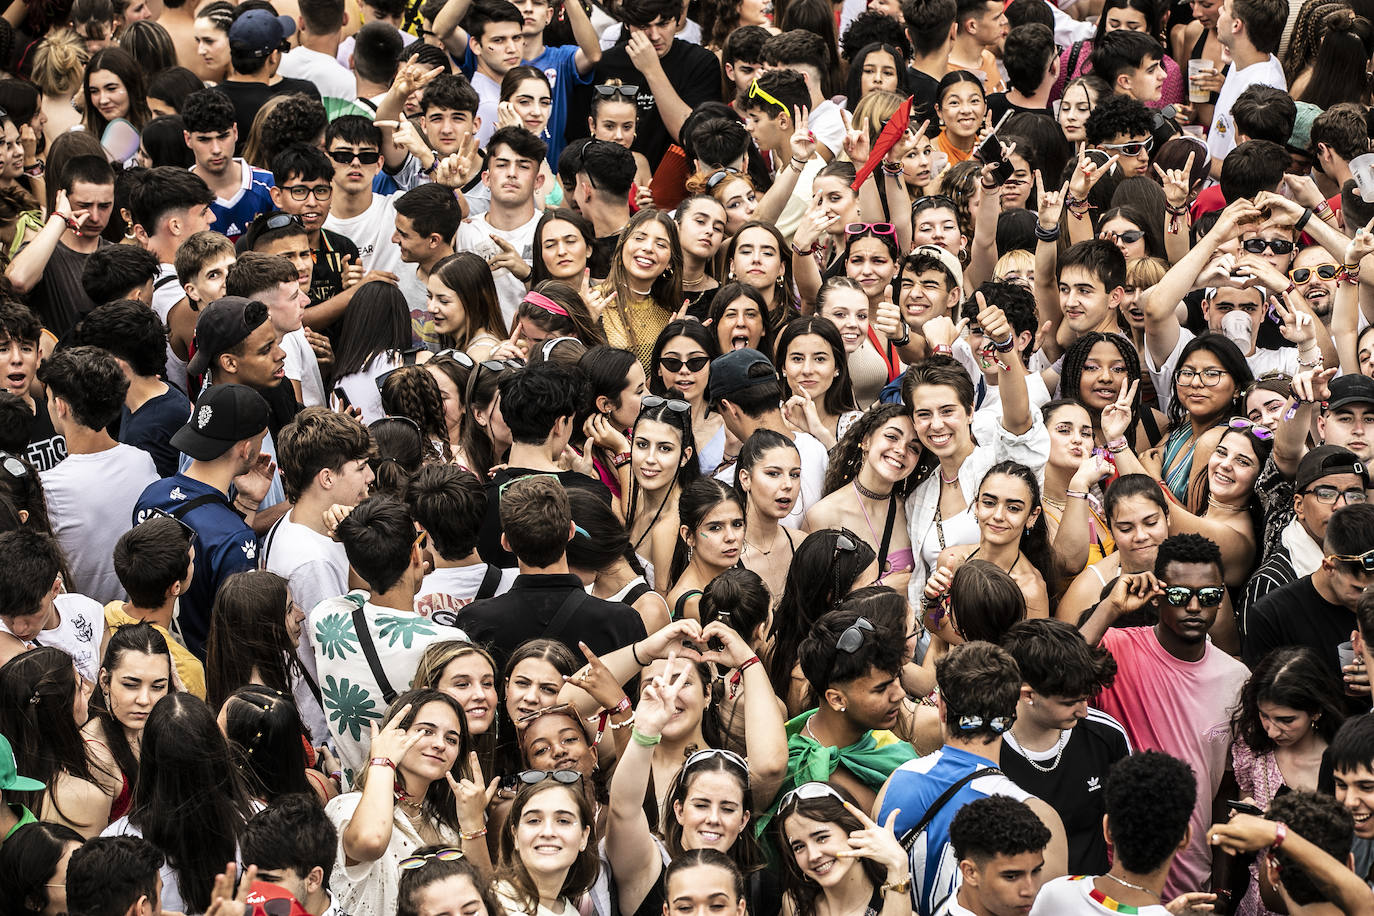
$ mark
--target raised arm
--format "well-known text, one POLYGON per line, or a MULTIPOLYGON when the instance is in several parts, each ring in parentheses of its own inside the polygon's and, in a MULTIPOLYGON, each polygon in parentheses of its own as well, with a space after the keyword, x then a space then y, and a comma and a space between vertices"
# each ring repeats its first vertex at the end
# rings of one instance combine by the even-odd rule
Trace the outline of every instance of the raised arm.
POLYGON ((812 314, 823 280, 815 255, 822 246, 828 230, 840 218, 838 214, 828 213, 819 199, 814 199, 799 223, 790 245, 794 278, 802 301, 804 314, 812 314))
POLYGON ((602 54, 598 34, 580 0, 565 0, 563 7, 575 41, 578 47, 574 62, 577 72, 584 77, 591 73, 599 62, 602 54))
MULTIPOLYGON (((974 190, 975 198, 972 202, 974 210, 974 235, 970 256, 969 266, 965 272, 968 288, 976 289, 982 282, 992 279, 997 258, 996 237, 998 218, 1001 211, 1000 187, 1004 182, 996 180, 996 163, 986 163, 980 170, 978 187, 974 190)), ((1002 144, 1003 156, 1010 156, 1016 146, 1002 144)))
POLYGON ((405 755, 423 737, 419 729, 408 733, 398 725, 412 708, 408 705, 400 710, 380 731, 375 722, 370 722, 371 736, 368 752, 368 760, 389 761, 390 765, 380 762, 368 764, 367 777, 360 801, 340 838, 347 865, 375 861, 387 852, 393 829, 395 789, 398 773, 396 768, 405 755))
POLYGON ((743 690, 746 750, 754 810, 763 810, 771 804, 787 773, 788 753, 785 725, 781 705, 773 692, 767 672, 750 646, 735 630, 718 620, 704 627, 700 638, 707 644, 718 638, 723 648, 703 653, 702 660, 716 663, 735 672, 727 681, 727 691, 743 690))
MULTIPOLYGON (((1046 357, 1056 361, 1064 351, 1055 338, 1063 319, 1059 295, 1057 269, 1058 237, 1060 233, 1063 203, 1068 191, 1068 181, 1058 191, 1042 190, 1037 223, 1037 245, 1035 255, 1035 273, 1034 288, 1039 325, 1049 324, 1049 333, 1044 335, 1043 346, 1046 357)), ((1037 169, 1035 182, 1043 188, 1043 179, 1037 169)))
POLYGON ((1299 464, 1306 450, 1306 439, 1311 426, 1316 404, 1330 398, 1329 383, 1339 371, 1336 367, 1324 369, 1320 368, 1299 371, 1292 381, 1291 395, 1286 412, 1275 433, 1272 455, 1274 462, 1284 476, 1291 480, 1295 478, 1299 464))
POLYGON ((1360 279, 1362 262, 1374 252, 1374 219, 1369 224, 1357 230, 1355 237, 1349 241, 1342 255, 1342 263, 1347 275, 1338 280, 1331 316, 1331 335, 1335 341, 1341 373, 1355 374, 1359 372, 1357 345, 1361 286, 1360 279))
POLYGON ((1089 451, 1069 482, 1066 502, 1052 545, 1059 574, 1070 576, 1076 575, 1086 567, 1091 545, 1089 536, 1091 517, 1088 502, 1088 492, 1092 485, 1114 471, 1112 467, 1102 456, 1089 451))
POLYGON ((1171 264, 1176 263, 1185 256, 1189 248, 1191 213, 1188 205, 1191 194, 1191 176, 1196 154, 1191 151, 1183 169, 1164 170, 1157 163, 1154 168, 1162 184, 1166 201, 1165 244, 1167 259, 1171 264))
POLYGON ((653 44, 641 30, 631 28, 626 50, 630 61, 645 79, 652 91, 661 120, 674 141, 680 139, 681 128, 692 108, 682 97, 665 72, 653 44))
POLYGON ((1151 571, 1137 574, 1122 574, 1116 581, 1109 595, 1097 604, 1090 616, 1079 628, 1086 642, 1092 646, 1098 645, 1107 631, 1118 618, 1139 609, 1163 593, 1162 586, 1151 571))
POLYGON ((1119 157, 1115 154, 1099 165, 1085 151, 1078 156, 1075 168, 1070 178, 1065 206, 1068 212, 1067 226, 1070 242, 1075 243, 1093 238, 1093 228, 1089 213, 1088 196, 1099 180, 1111 171, 1119 157))
POLYGON ((809 109, 793 107, 794 126, 790 141, 790 159, 776 175, 772 186, 759 202, 754 218, 774 223, 782 213, 792 196, 799 178, 809 161, 815 156, 816 141, 809 127, 809 109))
POLYGON ((441 40, 448 51, 461 60, 466 54, 468 42, 468 33, 459 26, 470 7, 471 0, 448 0, 448 1, 433 22, 433 32, 441 40))
POLYGON ((1347 865, 1285 826, 1281 839, 1279 822, 1246 814, 1237 814, 1229 822, 1214 824, 1208 830, 1209 842, 1233 854, 1258 851, 1279 846, 1307 873, 1328 900, 1334 901, 1346 916, 1367 916, 1374 913, 1374 895, 1367 884, 1347 865))
POLYGON ((58 190, 53 213, 49 215, 41 230, 33 235, 5 269, 5 275, 16 292, 23 294, 32 290, 42 278, 47 265, 67 228, 74 226, 78 229, 89 217, 89 211, 73 212, 65 191, 58 190))
MULTIPOLYGON (((681 620, 673 622, 643 639, 600 657, 601 662, 621 687, 640 673, 643 667, 658 659, 668 657, 670 649, 676 656, 697 660, 697 656, 683 645, 686 640, 698 645, 702 628, 696 620, 681 620)), ((557 703, 570 703, 584 718, 595 713, 602 705, 586 690, 579 686, 576 678, 568 678, 558 697, 557 703)))
POLYGON ((382 150, 386 168, 393 170, 398 169, 404 162, 409 150, 397 143, 393 136, 396 126, 405 119, 404 103, 412 93, 423 88, 444 72, 442 67, 426 68, 413 57, 401 64, 389 89, 378 105, 374 121, 382 129, 382 150))
POLYGON ((1016 332, 1000 308, 987 303, 980 292, 975 294, 979 310, 977 320, 984 333, 985 338, 993 343, 999 375, 999 389, 1002 401, 1002 427, 1011 433, 1020 437, 1033 427, 1029 396, 1025 381, 1025 371, 1016 344, 1016 332))

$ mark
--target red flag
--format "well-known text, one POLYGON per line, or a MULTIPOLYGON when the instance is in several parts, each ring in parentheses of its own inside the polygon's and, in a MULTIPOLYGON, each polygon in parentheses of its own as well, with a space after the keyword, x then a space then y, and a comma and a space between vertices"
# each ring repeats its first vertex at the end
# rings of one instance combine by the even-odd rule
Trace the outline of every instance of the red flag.
POLYGON ((909 124, 913 97, 908 97, 893 114, 873 144, 868 159, 858 171, 851 187, 856 193, 864 182, 904 134, 909 124))

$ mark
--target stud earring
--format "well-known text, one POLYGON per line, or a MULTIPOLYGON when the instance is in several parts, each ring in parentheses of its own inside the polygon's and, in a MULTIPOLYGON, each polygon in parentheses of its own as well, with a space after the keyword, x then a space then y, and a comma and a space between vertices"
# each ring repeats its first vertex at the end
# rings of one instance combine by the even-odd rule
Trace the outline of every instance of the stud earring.
POLYGON ((847 711, 847 707, 845 705, 841 705, 839 708, 839 712, 844 713, 847 711))
POLYGON ((1034 706, 1034 702, 1033 698, 1028 698, 1028 702, 1027 700, 1029 706, 1034 706))

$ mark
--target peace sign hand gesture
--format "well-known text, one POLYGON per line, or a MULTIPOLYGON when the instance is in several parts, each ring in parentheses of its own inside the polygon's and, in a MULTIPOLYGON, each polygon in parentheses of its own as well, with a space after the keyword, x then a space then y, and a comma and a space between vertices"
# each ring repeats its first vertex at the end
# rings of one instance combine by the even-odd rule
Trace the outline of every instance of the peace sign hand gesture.
POLYGON ((804 163, 808 161, 815 155, 817 143, 814 133, 809 129, 809 110, 805 107, 794 107, 794 128, 789 142, 792 159, 800 163, 804 163))
POLYGON ((1130 424, 1133 412, 1132 407, 1138 386, 1138 379, 1123 388, 1116 401, 1103 408, 1100 421, 1103 435, 1108 443, 1123 437, 1130 424))
POLYGON ((863 827, 850 833, 848 837, 849 849, 836 852, 837 857, 855 859, 864 858, 886 867, 888 883, 901 883, 907 879, 909 868, 909 857, 895 835, 894 825, 901 809, 892 809, 885 823, 881 826, 856 806, 846 801, 843 806, 862 823, 863 827))
POLYGON ((643 734, 650 736, 658 736, 675 711, 676 699, 683 689, 692 664, 682 665, 674 677, 667 677, 673 671, 677 656, 676 651, 670 651, 667 657, 667 664, 661 673, 644 681, 641 692, 641 698, 636 708, 637 729, 643 734))

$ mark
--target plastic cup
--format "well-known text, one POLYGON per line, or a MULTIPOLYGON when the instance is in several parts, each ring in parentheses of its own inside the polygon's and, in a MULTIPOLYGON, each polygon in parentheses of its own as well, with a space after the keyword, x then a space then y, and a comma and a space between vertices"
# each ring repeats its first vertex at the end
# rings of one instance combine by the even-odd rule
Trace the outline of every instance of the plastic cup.
POLYGON ((1347 641, 1338 645, 1337 649, 1339 661, 1339 666, 1343 669, 1347 666, 1354 664, 1355 660, 1355 655, 1352 641, 1347 641))
POLYGON ((1189 90, 1187 99, 1193 104, 1210 102, 1210 92, 1195 88, 1194 77, 1201 73, 1212 69, 1211 61, 1204 59, 1189 59, 1188 64, 1189 90))
POLYGON ((1365 153, 1350 160, 1349 165, 1353 177, 1356 183, 1361 199, 1367 202, 1374 202, 1374 153, 1365 153))

